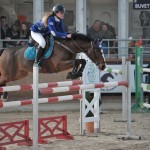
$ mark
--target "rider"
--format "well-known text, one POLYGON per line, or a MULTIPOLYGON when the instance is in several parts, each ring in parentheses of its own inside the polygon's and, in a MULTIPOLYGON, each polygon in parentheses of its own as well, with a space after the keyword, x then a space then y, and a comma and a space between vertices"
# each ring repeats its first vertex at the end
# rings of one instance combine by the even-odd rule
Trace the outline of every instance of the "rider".
POLYGON ((31 29, 31 35, 34 40, 39 44, 35 60, 35 63, 38 63, 41 58, 43 51, 46 45, 46 42, 43 36, 44 35, 48 35, 52 34, 54 37, 63 38, 71 38, 71 34, 65 32, 64 30, 64 26, 63 21, 65 13, 65 9, 63 5, 58 4, 54 6, 52 10, 52 14, 48 13, 39 21, 32 25, 30 29, 31 29))

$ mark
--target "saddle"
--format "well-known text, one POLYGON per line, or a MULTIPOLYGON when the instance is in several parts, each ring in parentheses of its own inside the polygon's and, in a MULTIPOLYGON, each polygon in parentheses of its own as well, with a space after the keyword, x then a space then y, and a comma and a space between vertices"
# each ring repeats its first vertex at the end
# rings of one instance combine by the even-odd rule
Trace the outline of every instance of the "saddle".
MULTIPOLYGON (((34 47, 33 46, 37 48, 39 44, 38 44, 30 35, 29 40, 28 42, 30 47, 34 47)), ((48 36, 44 36, 45 42, 46 40, 46 45, 44 51, 43 50, 44 54, 46 51, 46 49, 47 51, 50 45, 50 37, 48 36)))
MULTIPOLYGON (((29 47, 25 50, 24 54, 24 58, 28 60, 34 60, 36 55, 36 48, 38 47, 38 43, 35 41, 34 40, 31 36, 29 39, 29 47)), ((53 51, 54 43, 54 39, 51 35, 51 37, 47 36, 45 37, 46 43, 46 45, 44 51, 43 49, 42 59, 46 59, 51 56, 51 55, 53 51)))

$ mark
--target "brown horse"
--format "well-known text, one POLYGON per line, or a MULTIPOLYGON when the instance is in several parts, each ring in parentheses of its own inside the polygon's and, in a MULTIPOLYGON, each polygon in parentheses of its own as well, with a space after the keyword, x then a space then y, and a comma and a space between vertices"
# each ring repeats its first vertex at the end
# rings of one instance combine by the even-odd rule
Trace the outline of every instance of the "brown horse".
MULTIPOLYGON (((44 60, 41 62, 41 66, 40 73, 55 73, 67 70, 71 68, 73 68, 73 72, 68 75, 68 78, 76 78, 82 75, 82 72, 85 66, 85 59, 84 61, 82 60, 76 59, 76 54, 82 52, 84 52, 99 68, 101 70, 105 69, 105 61, 103 57, 103 55, 101 51, 98 47, 94 45, 94 42, 92 42, 92 39, 85 35, 75 33, 77 34, 72 34, 72 38, 70 39, 62 39, 61 43, 58 39, 55 39, 54 49, 52 55, 48 58, 44 60), (81 69, 77 67, 81 64, 82 63, 81 69)), ((30 60, 26 60, 24 57, 24 53, 27 47, 28 46, 21 46, 19 47, 7 48, 0 52, 0 86, 6 86, 6 83, 13 81, 18 80, 27 76, 29 72, 33 72, 33 67, 34 61, 30 60)), ((5 95, 3 92, 3 98, 7 97, 6 96, 6 92, 5 95)))

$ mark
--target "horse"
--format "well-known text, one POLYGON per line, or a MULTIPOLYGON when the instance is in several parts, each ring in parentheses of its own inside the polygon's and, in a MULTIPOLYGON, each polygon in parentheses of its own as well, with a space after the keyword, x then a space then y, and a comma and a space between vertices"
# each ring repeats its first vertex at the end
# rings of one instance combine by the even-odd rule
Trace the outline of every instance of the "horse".
MULTIPOLYGON (((98 67, 100 70, 104 70, 106 66, 105 61, 105 57, 104 59, 103 54, 99 47, 95 44, 93 44, 98 42, 94 42, 89 36, 83 34, 75 33, 73 33, 71 38, 61 39, 62 40, 56 39, 54 39, 54 44, 53 51, 50 57, 41 61, 41 67, 39 71, 41 73, 56 73, 67 70, 73 68, 72 72, 68 74, 67 78, 71 78, 73 79, 77 78, 82 75, 86 62, 84 59, 76 59, 76 54, 82 52, 86 54, 98 67), (81 66, 80 68, 80 64, 82 64, 81 66)), ((29 72, 33 71, 34 60, 26 60, 24 57, 24 53, 28 46, 19 46, 17 47, 7 48, 0 51, 0 87, 2 86, 6 86, 7 82, 18 80, 23 78, 27 76, 29 72)), ((6 91, 5 93, 0 93, 1 94, 1 98, 2 100, 6 99, 7 95, 6 91)))

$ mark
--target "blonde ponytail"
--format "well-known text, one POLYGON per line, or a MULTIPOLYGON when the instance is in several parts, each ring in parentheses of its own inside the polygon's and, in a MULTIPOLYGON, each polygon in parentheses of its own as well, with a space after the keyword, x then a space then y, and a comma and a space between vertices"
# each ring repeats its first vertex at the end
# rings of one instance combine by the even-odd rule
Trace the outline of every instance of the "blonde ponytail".
POLYGON ((42 24, 43 22, 44 26, 47 26, 47 22, 48 18, 53 14, 50 12, 45 12, 45 13, 42 19, 42 24))

